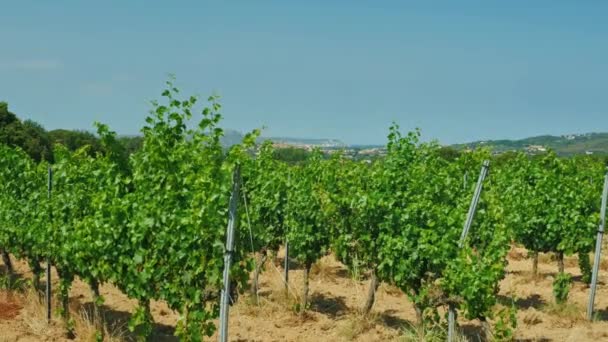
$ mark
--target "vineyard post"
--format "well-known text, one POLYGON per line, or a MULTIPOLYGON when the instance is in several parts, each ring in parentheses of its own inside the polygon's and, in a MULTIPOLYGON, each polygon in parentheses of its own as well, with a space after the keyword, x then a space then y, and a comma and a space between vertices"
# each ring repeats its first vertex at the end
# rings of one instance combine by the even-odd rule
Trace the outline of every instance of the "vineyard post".
POLYGON ((220 313, 220 323, 219 342, 228 342, 228 321, 230 301, 230 271, 234 245, 234 237, 235 225, 237 221, 237 207, 239 195, 240 181, 240 167, 238 164, 234 171, 232 189, 229 204, 229 216, 227 230, 227 237, 224 256, 223 284, 223 288, 221 292, 220 313))
POLYGON ((284 283, 286 295, 290 294, 289 293, 289 244, 287 240, 286 239, 285 245, 285 249, 284 270, 284 283))
MULTIPOLYGON (((469 210, 467 214, 466 219, 460 239, 458 244, 459 248, 463 247, 469 230, 473 221, 474 215, 478 204, 484 181, 487 175, 489 167, 489 161, 485 160, 483 163, 473 197, 470 204, 469 210)), ((448 321, 448 342, 452 342, 453 341, 455 326, 455 309, 453 304, 449 304, 448 321)))
MULTIPOLYGON (((284 271, 284 283, 286 296, 288 297, 289 293, 289 243, 286 236, 285 241, 285 250, 284 271)), ((291 173, 289 173, 288 176, 288 185, 290 185, 291 179, 291 173)))
MULTIPOLYGON (((47 320, 50 324, 51 318, 51 263, 48 257, 47 259, 46 272, 46 306, 47 320)), ((48 188, 49 210, 49 218, 52 223, 52 207, 50 204, 52 189, 52 169, 50 165, 48 168, 48 188)))
POLYGON ((590 293, 587 314, 589 320, 593 320, 593 315, 594 301, 598 276, 603 235, 605 226, 606 208, 607 203, 608 199, 608 171, 605 177, 601 203, 599 228, 597 232, 596 244, 593 268, 592 279, 590 289, 590 293))

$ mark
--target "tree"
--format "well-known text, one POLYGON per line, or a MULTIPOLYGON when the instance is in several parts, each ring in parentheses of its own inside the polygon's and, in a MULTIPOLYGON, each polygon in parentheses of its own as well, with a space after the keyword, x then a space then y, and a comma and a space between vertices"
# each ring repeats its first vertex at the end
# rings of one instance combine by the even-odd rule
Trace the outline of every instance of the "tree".
POLYGON ((123 145, 125 149, 127 154, 130 155, 138 151, 142 148, 143 142, 144 141, 142 136, 122 136, 118 138, 118 141, 123 145))
POLYGON ((310 152, 302 148, 294 147, 283 147, 274 149, 274 157, 279 160, 292 164, 299 163, 306 161, 310 157, 310 152))
POLYGON ((438 152, 439 156, 449 161, 453 161, 457 159, 460 155, 462 152, 452 147, 448 146, 445 146, 440 148, 439 147, 438 152))
POLYGON ((23 122, 13 113, 9 111, 7 102, 0 102, 0 142, 12 147, 18 147, 22 149, 32 158, 36 161, 45 160, 52 161, 52 149, 50 140, 47 131, 39 124, 30 120, 23 122))
POLYGON ((67 147, 71 151, 75 151, 85 146, 89 146, 88 152, 91 156, 102 151, 102 147, 98 138, 92 132, 77 130, 57 129, 55 130, 49 131, 49 136, 53 144, 61 144, 67 147))

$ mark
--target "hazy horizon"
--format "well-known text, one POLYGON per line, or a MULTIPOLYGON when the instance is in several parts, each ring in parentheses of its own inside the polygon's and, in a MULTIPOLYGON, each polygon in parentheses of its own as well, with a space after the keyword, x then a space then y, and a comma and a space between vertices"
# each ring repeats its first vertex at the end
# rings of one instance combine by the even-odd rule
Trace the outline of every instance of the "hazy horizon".
POLYGON ((608 81, 608 46, 604 43, 608 32, 608 2, 529 1, 491 2, 466 0, 458 1, 358 3, 339 1, 278 2, 180 2, 181 8, 174 3, 148 1, 58 4, 22 1, 6 5, 0 20, 0 35, 5 47, 0 59, 0 101, 7 101, 11 110, 23 118, 35 120, 50 129, 62 128, 91 130, 93 121, 102 121, 121 134, 137 134, 150 107, 149 100, 158 99, 169 73, 175 74, 182 94, 221 95, 225 120, 221 126, 243 132, 266 125, 265 135, 310 138, 333 138, 349 144, 383 144, 393 120, 405 131, 420 127, 424 139, 449 144, 492 139, 517 139, 547 134, 558 135, 608 131, 608 99, 603 90, 608 81))

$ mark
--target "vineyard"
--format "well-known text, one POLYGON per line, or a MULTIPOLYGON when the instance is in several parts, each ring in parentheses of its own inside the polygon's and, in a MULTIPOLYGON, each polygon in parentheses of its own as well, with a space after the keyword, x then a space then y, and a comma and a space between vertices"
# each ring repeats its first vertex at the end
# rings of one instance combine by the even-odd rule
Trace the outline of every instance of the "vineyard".
MULTIPOLYGON (((183 341, 199 341, 218 334, 222 294, 234 306, 245 300, 255 307, 265 305, 261 299, 263 275, 279 271, 282 285, 274 288, 274 297, 284 297, 283 308, 305 321, 315 309, 310 281, 320 262, 332 257, 349 278, 366 282, 365 299, 355 310, 363 317, 371 317, 387 287, 405 297, 416 313, 412 324, 423 331, 441 331, 429 340, 446 340, 451 320, 457 333, 462 322, 476 322, 480 327, 480 337, 486 340, 515 340, 518 327, 518 294, 500 292, 508 273, 508 257, 515 252, 530 258, 529 271, 535 278, 544 264, 540 257, 553 254, 556 273, 550 285, 555 305, 567 305, 572 287, 594 288, 593 266, 599 267, 599 259, 592 263, 601 217, 606 170, 604 162, 588 156, 561 158, 552 152, 533 157, 517 153, 493 156, 489 150, 480 149, 450 158, 442 154, 439 143, 421 141, 419 130, 403 134, 395 123, 389 128, 386 157, 373 161, 354 161, 338 153, 328 156, 315 150, 305 162, 289 163, 277 159, 272 143, 256 144, 257 130, 247 134, 241 143, 228 148, 222 146, 221 104, 212 96, 201 110, 196 96, 184 99, 170 81, 161 102, 156 102, 142 129, 143 147, 129 156, 107 125, 96 124, 103 151, 92 154, 85 147, 74 152, 58 145, 54 150, 53 163, 35 161, 19 148, 0 145, 0 243, 7 277, 13 277, 11 263, 25 262, 32 274, 31 285, 40 294, 41 303, 56 301, 68 335, 73 334, 74 318, 70 316, 70 292, 76 280, 90 287, 97 340, 103 340, 105 324, 103 286, 111 285, 138 305, 131 312, 128 329, 141 341, 155 333, 151 303, 162 302, 177 318, 174 334, 183 341), (58 279, 50 298, 44 284, 52 272, 58 279), (574 277, 568 270, 578 269, 581 277, 574 277), (578 264, 567 265, 573 256, 578 264), (224 282, 224 268, 230 281, 224 282), (227 228, 234 227, 234 237, 227 228)), ((229 324, 224 337, 233 341, 229 324)), ((595 312, 590 319, 603 319, 595 312)))

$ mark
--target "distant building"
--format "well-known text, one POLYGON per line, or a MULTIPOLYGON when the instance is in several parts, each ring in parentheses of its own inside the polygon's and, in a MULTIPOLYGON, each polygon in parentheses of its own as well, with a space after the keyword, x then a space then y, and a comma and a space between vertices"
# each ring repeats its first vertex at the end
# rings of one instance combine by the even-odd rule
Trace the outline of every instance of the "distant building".
POLYGON ((526 151, 530 153, 546 152, 547 151, 546 147, 545 147, 541 145, 530 145, 526 147, 526 151))

